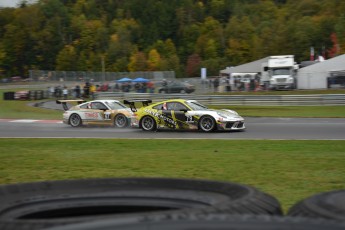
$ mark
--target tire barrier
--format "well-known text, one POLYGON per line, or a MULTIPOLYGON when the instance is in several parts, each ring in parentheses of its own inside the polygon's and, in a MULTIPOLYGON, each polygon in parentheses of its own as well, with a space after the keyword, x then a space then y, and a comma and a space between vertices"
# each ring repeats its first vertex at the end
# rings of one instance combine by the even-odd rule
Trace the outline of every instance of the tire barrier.
POLYGON ((205 213, 253 214, 282 215, 280 203, 273 197, 250 186, 234 183, 203 180, 163 178, 107 178, 103 179, 94 179, 53 181, 5 185, 0 186, 0 221, 6 222, 7 226, 17 226, 16 230, 23 226, 28 225, 35 229, 41 229, 45 227, 89 221, 108 217, 119 218, 137 217, 147 213, 166 214, 198 212, 205 213))
POLYGON ((154 229, 180 230, 184 229, 223 230, 269 230, 273 229, 290 230, 336 230, 345 229, 345 189, 318 194, 300 201, 289 210, 287 216, 283 216, 280 204, 277 199, 250 186, 236 183, 195 179, 157 178, 101 178, 97 179, 65 180, 15 184, 0 185, 0 230, 7 230, 107 230, 118 229, 125 230, 154 229))
POLYGON ((287 215, 294 216, 301 216, 317 218, 322 218, 338 220, 345 222, 345 190, 338 190, 317 194, 307 198, 299 202, 290 208, 287 215))
POLYGON ((15 100, 15 92, 4 92, 3 95, 3 100, 15 100))
POLYGON ((44 91, 42 90, 30 90, 29 93, 29 100, 41 100, 45 98, 44 91))
POLYGON ((262 215, 239 215, 217 214, 200 214, 186 213, 183 215, 159 215, 161 216, 151 215, 122 219, 106 219, 99 221, 91 221, 83 223, 59 226, 48 228, 45 230, 112 230, 116 229, 123 230, 141 230, 145 229, 156 230, 195 230, 199 229, 206 230, 276 230, 341 230, 345 229, 345 223, 343 223, 321 219, 312 219, 300 217, 285 217, 262 215))

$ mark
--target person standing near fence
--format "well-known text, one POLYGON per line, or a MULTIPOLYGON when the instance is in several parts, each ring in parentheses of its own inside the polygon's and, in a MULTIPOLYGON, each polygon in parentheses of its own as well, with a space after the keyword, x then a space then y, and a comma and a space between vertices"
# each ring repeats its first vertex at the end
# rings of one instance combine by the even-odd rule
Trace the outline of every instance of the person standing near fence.
POLYGON ((68 90, 67 86, 64 86, 63 91, 62 89, 63 93, 63 98, 66 100, 68 97, 68 90))

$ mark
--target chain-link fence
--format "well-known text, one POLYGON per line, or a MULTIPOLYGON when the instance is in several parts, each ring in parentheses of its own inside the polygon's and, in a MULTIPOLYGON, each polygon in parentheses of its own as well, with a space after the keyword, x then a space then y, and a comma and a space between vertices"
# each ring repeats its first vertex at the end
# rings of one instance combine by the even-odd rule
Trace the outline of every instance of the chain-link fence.
POLYGON ((104 82, 118 80, 125 77, 133 79, 140 77, 157 81, 164 79, 171 80, 175 79, 175 71, 159 71, 137 72, 95 72, 73 71, 60 71, 38 70, 29 70, 29 77, 30 81, 48 81, 71 82, 104 82))

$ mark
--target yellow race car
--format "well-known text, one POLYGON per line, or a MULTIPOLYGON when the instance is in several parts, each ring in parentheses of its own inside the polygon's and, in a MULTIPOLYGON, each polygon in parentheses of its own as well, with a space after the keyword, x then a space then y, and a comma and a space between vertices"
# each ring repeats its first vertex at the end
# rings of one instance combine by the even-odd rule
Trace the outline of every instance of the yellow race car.
POLYGON ((128 104, 134 113, 134 117, 131 122, 132 126, 137 126, 146 131, 153 131, 159 129, 186 130, 201 130, 205 132, 209 132, 217 130, 244 130, 245 126, 244 119, 236 112, 232 110, 226 109, 214 110, 216 109, 209 109, 195 100, 188 100, 180 99, 168 100, 149 105, 147 105, 153 101, 149 100, 143 100, 124 100, 124 104, 128 104), (134 106, 136 102, 141 102, 145 105, 138 109, 134 106))
POLYGON ((104 125, 113 126, 119 128, 124 128, 128 126, 131 122, 131 117, 134 115, 130 108, 127 107, 120 102, 116 100, 95 100, 91 101, 79 100, 57 100, 56 103, 61 104, 65 111, 63 115, 63 122, 72 126, 73 127, 77 127, 83 125, 104 125), (69 104, 74 102, 79 104, 68 109, 67 103, 69 104))

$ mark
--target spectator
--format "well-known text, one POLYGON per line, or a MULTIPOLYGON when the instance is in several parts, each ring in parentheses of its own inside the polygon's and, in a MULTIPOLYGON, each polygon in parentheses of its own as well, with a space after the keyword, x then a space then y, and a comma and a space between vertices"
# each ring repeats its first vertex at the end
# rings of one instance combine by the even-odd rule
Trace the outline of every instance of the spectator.
POLYGON ((154 88, 155 90, 154 83, 151 81, 150 80, 147 84, 147 88, 149 89, 149 93, 154 93, 154 88))
POLYGON ((64 86, 63 91, 62 89, 63 94, 63 98, 66 100, 68 97, 68 91, 67 86, 64 86))
POLYGON ((91 84, 89 89, 91 97, 93 98, 91 99, 95 99, 95 92, 97 91, 97 87, 93 84, 91 84))
POLYGON ((80 98, 81 92, 80 86, 78 85, 76 85, 75 88, 75 96, 76 98, 80 98))
POLYGON ((219 79, 217 78, 215 78, 213 82, 214 88, 214 92, 217 92, 218 91, 219 83, 219 79))

